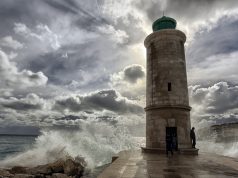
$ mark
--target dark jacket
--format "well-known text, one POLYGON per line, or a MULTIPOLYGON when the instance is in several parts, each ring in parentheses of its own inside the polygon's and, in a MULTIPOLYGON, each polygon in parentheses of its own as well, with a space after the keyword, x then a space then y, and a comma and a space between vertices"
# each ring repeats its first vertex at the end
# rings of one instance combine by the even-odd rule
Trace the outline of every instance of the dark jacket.
POLYGON ((192 139, 196 139, 196 136, 194 130, 191 130, 190 133, 190 138, 192 139))

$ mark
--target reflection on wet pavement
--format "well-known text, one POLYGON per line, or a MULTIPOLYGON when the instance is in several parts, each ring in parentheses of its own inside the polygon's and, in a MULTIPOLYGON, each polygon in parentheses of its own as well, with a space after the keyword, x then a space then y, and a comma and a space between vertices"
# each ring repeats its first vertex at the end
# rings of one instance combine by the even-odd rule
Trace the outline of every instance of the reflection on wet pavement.
POLYGON ((97 177, 100 178, 227 178, 238 177, 238 159, 207 153, 200 153, 196 156, 192 155, 175 155, 167 157, 166 155, 160 154, 155 154, 143 153, 139 150, 137 151, 123 151, 119 153, 119 158, 115 161, 108 167, 104 170, 102 174, 97 177))

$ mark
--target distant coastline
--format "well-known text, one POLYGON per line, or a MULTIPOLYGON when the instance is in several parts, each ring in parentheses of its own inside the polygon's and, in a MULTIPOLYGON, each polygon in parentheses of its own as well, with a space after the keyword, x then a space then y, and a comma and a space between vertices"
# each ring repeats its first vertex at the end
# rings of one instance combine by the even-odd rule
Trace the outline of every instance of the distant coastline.
POLYGON ((36 135, 38 134, 0 134, 0 136, 15 136, 24 137, 22 136, 31 137, 37 137, 41 134, 36 135))

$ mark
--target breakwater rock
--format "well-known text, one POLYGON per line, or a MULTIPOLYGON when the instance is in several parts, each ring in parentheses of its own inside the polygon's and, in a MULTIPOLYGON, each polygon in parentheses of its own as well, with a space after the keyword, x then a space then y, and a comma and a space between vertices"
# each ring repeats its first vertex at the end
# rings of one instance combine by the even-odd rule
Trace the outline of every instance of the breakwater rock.
POLYGON ((34 167, 29 167, 15 166, 10 169, 0 169, 0 178, 79 178, 83 176, 83 173, 86 167, 86 163, 84 159, 80 157, 73 158, 69 157, 64 159, 60 159, 52 163, 41 165, 34 167))

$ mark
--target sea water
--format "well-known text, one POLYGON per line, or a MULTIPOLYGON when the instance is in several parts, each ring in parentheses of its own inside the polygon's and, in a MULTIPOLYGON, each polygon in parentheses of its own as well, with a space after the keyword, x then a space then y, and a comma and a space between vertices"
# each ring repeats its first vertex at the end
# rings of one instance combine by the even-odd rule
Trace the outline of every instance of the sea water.
POLYGON ((37 136, 30 136, 12 135, 0 135, 0 160, 4 160, 6 157, 18 154, 32 148, 32 146, 34 143, 37 136))

